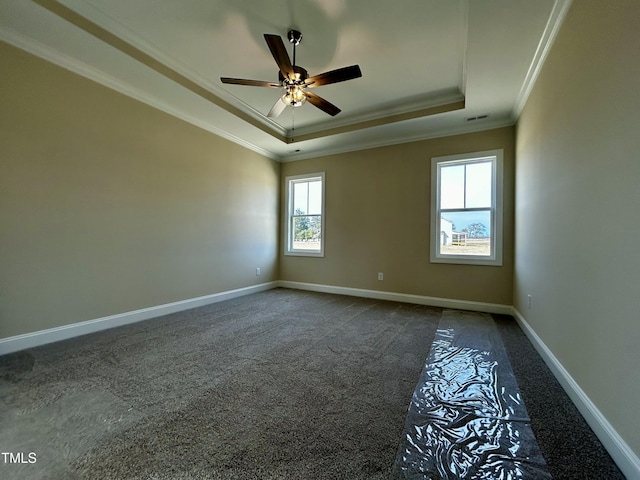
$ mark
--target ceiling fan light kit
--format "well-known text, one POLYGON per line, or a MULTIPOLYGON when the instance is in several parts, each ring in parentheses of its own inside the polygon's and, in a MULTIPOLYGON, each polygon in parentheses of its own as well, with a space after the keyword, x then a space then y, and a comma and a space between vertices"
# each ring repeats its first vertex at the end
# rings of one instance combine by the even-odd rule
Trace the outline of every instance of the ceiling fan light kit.
POLYGON ((297 30, 289 30, 287 37, 289 41, 293 46, 293 64, 290 59, 281 37, 277 35, 264 34, 265 40, 279 69, 279 83, 255 80, 221 77, 222 82, 228 84, 277 88, 282 88, 284 93, 276 102, 268 113, 267 117, 278 117, 287 106, 298 107, 308 102, 331 116, 337 115, 341 110, 323 98, 306 90, 323 85, 345 81, 361 77, 362 73, 358 65, 354 65, 334 70, 309 77, 307 70, 295 64, 296 58, 296 46, 300 44, 303 34, 297 30))

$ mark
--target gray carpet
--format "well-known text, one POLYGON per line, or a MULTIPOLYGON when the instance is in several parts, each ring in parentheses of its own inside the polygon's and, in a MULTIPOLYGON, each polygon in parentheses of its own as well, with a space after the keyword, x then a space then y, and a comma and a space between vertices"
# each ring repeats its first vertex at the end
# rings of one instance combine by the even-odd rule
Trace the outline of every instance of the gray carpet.
MULTIPOLYGON (((0 464, 0 479, 385 479, 389 478, 412 394, 422 370, 442 312, 437 308, 282 289, 276 289, 144 322, 0 357, 0 452, 36 452, 36 464, 0 464)), ((553 478, 623 478, 513 320, 495 316, 532 421, 532 426, 553 478)))

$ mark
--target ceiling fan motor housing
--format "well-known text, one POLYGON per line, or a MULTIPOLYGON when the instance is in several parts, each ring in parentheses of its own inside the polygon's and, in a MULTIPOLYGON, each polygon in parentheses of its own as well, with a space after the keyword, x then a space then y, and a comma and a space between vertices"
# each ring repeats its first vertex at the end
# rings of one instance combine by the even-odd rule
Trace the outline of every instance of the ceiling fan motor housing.
MULTIPOLYGON (((289 79, 287 83, 294 84, 303 84, 307 78, 309 78, 308 72, 304 68, 297 66, 293 65, 293 69, 296 75, 296 79, 289 79)), ((278 76, 280 83, 284 82, 285 78, 279 70, 278 76)))

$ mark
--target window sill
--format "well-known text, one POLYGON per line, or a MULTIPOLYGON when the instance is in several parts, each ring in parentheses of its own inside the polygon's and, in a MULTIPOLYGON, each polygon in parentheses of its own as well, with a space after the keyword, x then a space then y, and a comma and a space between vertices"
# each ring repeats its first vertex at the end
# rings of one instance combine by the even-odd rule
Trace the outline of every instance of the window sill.
POLYGON ((284 256, 292 256, 313 257, 324 257, 324 252, 320 252, 298 251, 286 251, 284 256))
POLYGON ((502 259, 489 258, 477 257, 469 257, 454 256, 450 257, 431 257, 430 263, 451 264, 458 265, 470 265, 493 266, 502 266, 502 259))

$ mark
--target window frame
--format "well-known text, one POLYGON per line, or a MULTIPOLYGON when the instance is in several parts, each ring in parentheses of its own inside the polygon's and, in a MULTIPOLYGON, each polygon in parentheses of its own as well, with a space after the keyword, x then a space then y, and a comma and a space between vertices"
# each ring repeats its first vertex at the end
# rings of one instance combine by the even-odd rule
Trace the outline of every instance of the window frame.
POLYGON ((498 266, 502 266, 503 262, 503 149, 483 151, 436 157, 431 157, 431 206, 430 229, 430 263, 498 266), (484 208, 443 209, 448 210, 470 211, 477 210, 490 210, 491 214, 491 243, 490 250, 492 255, 466 255, 444 254, 440 252, 441 241, 440 236, 441 226, 441 215, 442 209, 440 205, 441 167, 458 164, 462 165, 492 160, 492 182, 491 205, 490 209, 484 208))
MULTIPOLYGON (((285 177, 285 205, 286 207, 284 217, 284 254, 288 256, 324 257, 325 235, 325 172, 318 172, 314 173, 289 176, 285 177), (320 224, 320 250, 305 250, 293 248, 293 220, 296 216, 293 211, 294 206, 293 187, 296 183, 302 183, 321 180, 321 203, 320 224)), ((309 215, 313 217, 318 215, 309 215)))

